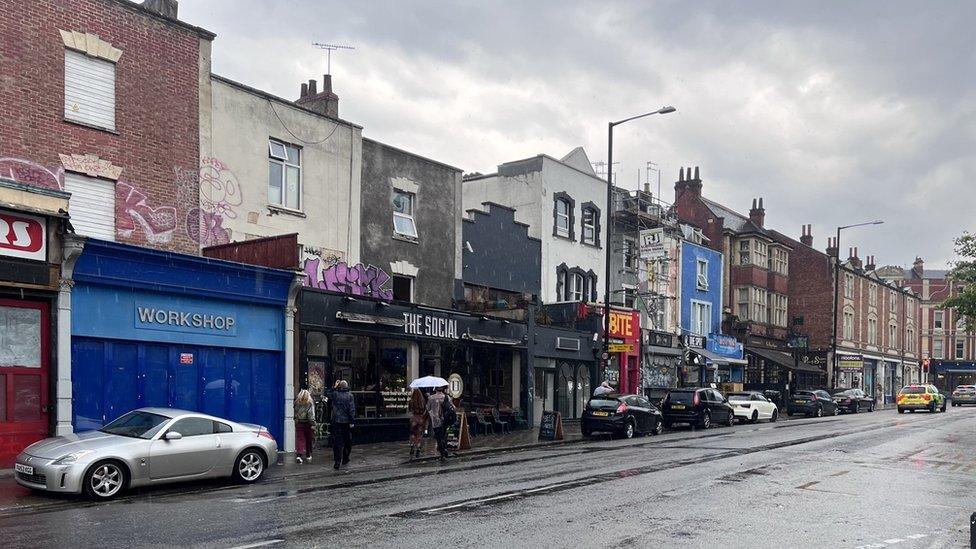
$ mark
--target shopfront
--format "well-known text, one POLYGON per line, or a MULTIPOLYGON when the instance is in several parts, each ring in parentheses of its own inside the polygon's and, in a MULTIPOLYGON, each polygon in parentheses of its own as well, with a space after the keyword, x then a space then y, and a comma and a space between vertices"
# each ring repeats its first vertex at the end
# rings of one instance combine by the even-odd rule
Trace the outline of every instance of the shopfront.
POLYGON ((285 449, 286 305, 294 273, 90 239, 78 239, 84 247, 73 269, 74 288, 71 293, 71 350, 72 426, 77 431, 94 429, 133 409, 145 406, 160 406, 186 409, 266 426, 276 438, 280 448, 285 449))
POLYGON ((929 375, 930 382, 937 386, 941 392, 949 394, 959 385, 969 385, 976 384, 976 362, 966 361, 958 361, 932 360, 930 364, 931 372, 929 375))
POLYGON ((744 368, 747 362, 744 358, 743 344, 734 337, 720 334, 711 334, 706 340, 706 349, 712 354, 717 365, 716 373, 716 382, 724 384, 738 384, 740 389, 744 379, 744 368))
POLYGON ((572 419, 581 417, 583 409, 595 386, 600 348, 599 343, 592 332, 542 326, 535 326, 533 333, 532 357, 533 373, 533 410, 532 423, 537 425, 544 411, 554 410, 559 412, 564 419, 572 419))
POLYGON ((668 388, 677 387, 681 372, 683 352, 677 345, 677 337, 670 333, 644 329, 642 333, 642 368, 641 383, 644 388, 668 388))
POLYGON ((870 394, 868 387, 871 387, 870 379, 866 379, 868 369, 864 358, 861 354, 838 352, 836 359, 837 370, 836 373, 837 377, 835 385, 838 388, 859 388, 870 394))
MULTIPOLYGON (((636 393, 640 384, 640 342, 641 338, 639 313, 635 310, 618 307, 611 307, 610 316, 610 325, 608 346, 609 360, 605 361, 599 376, 599 382, 608 381, 621 393, 636 393)), ((603 306, 589 306, 602 317, 603 313, 603 306)))
POLYGON ((0 208, 0 468, 9 467, 17 453, 29 444, 53 434, 53 406, 56 400, 52 388, 57 377, 54 343, 57 326, 57 296, 59 276, 60 238, 63 215, 56 212, 67 205, 67 193, 26 187, 0 180, 0 204, 24 204, 17 209, 0 208))
POLYGON ((496 408, 507 415, 522 405, 523 369, 526 340, 526 325, 518 322, 415 305, 404 305, 305 288, 300 295, 301 357, 300 385, 310 388, 322 414, 328 413, 325 395, 337 379, 346 380, 357 400, 357 441, 405 440, 408 433, 409 382, 419 377, 433 375, 446 378, 457 372, 464 382, 463 406, 467 409, 496 408))

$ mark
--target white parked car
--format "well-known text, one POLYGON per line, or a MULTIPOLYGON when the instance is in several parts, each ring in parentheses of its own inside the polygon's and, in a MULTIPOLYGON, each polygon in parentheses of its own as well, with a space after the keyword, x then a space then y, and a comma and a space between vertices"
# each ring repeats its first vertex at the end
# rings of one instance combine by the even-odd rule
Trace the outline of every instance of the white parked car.
POLYGON ((778 418, 778 407, 759 392, 739 392, 737 393, 729 393, 727 397, 729 402, 733 408, 735 416, 740 422, 747 422, 754 423, 762 419, 767 419, 774 423, 778 418))

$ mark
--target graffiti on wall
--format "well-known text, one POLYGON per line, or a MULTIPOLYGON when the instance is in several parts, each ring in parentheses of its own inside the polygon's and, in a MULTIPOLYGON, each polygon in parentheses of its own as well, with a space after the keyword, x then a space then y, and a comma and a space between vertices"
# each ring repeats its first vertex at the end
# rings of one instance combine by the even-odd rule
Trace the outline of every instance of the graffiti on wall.
POLYGON ((309 287, 350 294, 377 298, 389 301, 393 299, 393 290, 385 287, 392 279, 388 273, 376 266, 359 264, 349 266, 342 258, 340 252, 329 250, 314 250, 306 249, 303 255, 304 285, 309 287))
POLYGON ((229 243, 231 239, 231 230, 223 226, 225 220, 236 219, 238 214, 237 209, 244 201, 238 179, 225 163, 214 157, 204 157, 201 161, 198 171, 176 169, 177 183, 180 189, 199 193, 199 207, 190 208, 186 216, 186 227, 188 236, 203 247, 229 243))
POLYGON ((54 172, 39 164, 24 159, 14 158, 0 158, 0 176, 23 184, 56 190, 63 190, 62 171, 60 167, 54 172))
POLYGON ((149 244, 161 244, 170 242, 177 225, 177 209, 168 205, 154 208, 148 204, 146 195, 132 185, 120 180, 116 185, 115 213, 116 217, 116 233, 126 238, 132 238, 136 229, 141 227, 146 239, 149 244))

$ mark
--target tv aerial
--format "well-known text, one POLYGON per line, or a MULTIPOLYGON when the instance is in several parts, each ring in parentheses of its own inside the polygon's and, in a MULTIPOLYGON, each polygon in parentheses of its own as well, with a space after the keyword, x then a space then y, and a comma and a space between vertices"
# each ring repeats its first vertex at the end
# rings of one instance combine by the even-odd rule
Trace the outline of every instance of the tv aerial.
POLYGON ((313 42, 312 45, 317 48, 327 50, 328 54, 327 61, 327 74, 331 74, 331 52, 339 50, 354 50, 355 47, 346 45, 332 44, 321 43, 317 42, 313 42))

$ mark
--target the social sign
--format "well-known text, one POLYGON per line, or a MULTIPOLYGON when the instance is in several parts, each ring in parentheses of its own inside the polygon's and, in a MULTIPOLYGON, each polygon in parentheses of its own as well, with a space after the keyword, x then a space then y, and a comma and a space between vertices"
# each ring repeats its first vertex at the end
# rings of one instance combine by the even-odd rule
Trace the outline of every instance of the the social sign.
POLYGON ((46 232, 46 223, 44 218, 25 214, 6 211, 0 211, 0 256, 14 257, 18 258, 41 261, 47 261, 46 232))

